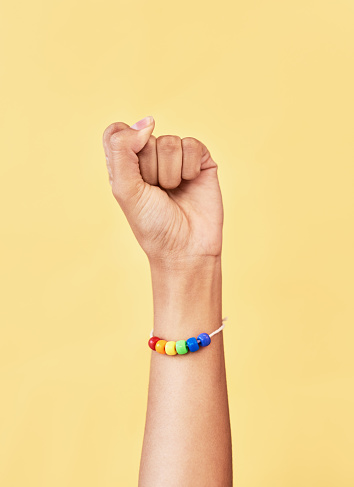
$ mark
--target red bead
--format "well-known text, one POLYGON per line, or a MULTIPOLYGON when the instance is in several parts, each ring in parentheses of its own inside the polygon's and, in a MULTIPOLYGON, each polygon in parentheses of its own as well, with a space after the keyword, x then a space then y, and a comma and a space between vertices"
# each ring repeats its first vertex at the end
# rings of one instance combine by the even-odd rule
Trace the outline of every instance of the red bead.
POLYGON ((153 336, 155 337, 151 337, 148 342, 149 347, 153 350, 155 350, 156 343, 160 340, 160 339, 161 338, 153 336))

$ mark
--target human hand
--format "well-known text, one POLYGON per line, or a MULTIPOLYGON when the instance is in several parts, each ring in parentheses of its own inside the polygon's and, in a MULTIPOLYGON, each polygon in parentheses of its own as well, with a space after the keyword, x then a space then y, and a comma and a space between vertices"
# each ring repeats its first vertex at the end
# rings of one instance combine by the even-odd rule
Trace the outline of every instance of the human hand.
POLYGON ((222 245, 222 231, 224 218, 222 198, 217 173, 218 166, 203 143, 191 137, 181 139, 177 136, 167 135, 156 138, 152 134, 155 124, 153 117, 147 117, 131 127, 123 122, 113 123, 106 128, 103 135, 103 142, 112 192, 122 209, 138 241, 151 263, 157 262, 170 267, 175 263, 181 263, 221 255, 222 245))

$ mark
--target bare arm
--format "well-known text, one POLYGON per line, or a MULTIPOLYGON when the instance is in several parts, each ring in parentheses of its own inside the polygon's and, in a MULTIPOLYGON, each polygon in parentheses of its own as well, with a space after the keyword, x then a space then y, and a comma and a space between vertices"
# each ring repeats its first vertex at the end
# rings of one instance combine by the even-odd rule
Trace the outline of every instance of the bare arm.
MULTIPOLYGON (((223 331, 213 336, 210 345, 195 352, 180 356, 169 357, 152 351, 150 374, 147 416, 140 471, 139 487, 155 486, 228 487, 232 485, 232 473, 231 440, 223 346, 223 331)), ((186 339, 190 337, 196 337, 202 332, 211 333, 221 325, 221 263, 219 257, 203 264, 192 265, 188 268, 172 274, 163 269, 152 268, 152 275, 155 315, 155 334, 167 340, 186 339)))
MULTIPOLYGON (((150 263, 154 306, 154 335, 168 341, 185 340, 205 332, 209 334, 222 324, 222 286, 221 257, 223 212, 221 194, 217 178, 217 166, 204 145, 194 139, 182 140, 174 136, 155 138, 151 135, 155 123, 136 131, 125 124, 117 123, 107 127, 104 136, 104 143, 113 191, 150 263)), ((139 476, 139 487, 200 487, 232 487, 232 452, 223 341, 223 331, 212 337, 210 345, 184 355, 168 355, 151 351, 150 377, 146 421, 139 476)))

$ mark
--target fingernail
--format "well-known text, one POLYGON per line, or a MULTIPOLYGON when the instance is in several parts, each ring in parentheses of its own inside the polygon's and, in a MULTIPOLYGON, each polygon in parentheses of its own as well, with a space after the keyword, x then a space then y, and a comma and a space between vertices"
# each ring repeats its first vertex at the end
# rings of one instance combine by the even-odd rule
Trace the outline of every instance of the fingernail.
POLYGON ((146 117, 132 125, 131 128, 136 130, 140 130, 149 126, 153 123, 154 120, 152 116, 148 116, 146 117))

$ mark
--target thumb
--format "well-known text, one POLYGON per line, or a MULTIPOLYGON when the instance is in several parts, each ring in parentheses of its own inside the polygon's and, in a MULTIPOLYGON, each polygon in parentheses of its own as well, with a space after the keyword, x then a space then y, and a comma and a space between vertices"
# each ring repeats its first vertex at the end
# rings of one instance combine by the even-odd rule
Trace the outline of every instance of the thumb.
POLYGON ((152 116, 148 116, 136 123, 130 127, 125 125, 124 129, 114 132, 109 138, 109 150, 110 164, 112 171, 112 190, 115 197, 120 204, 127 200, 134 203, 138 197, 145 184, 140 172, 139 161, 137 153, 141 151, 148 141, 154 129, 155 122, 152 116))

